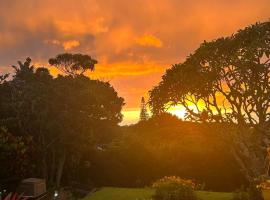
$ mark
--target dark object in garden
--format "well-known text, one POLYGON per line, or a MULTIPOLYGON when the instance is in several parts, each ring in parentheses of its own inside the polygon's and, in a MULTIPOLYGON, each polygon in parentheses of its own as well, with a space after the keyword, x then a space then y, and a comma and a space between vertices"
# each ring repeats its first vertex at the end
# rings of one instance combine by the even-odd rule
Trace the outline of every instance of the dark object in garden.
POLYGON ((24 179, 20 184, 18 188, 18 193, 23 194, 23 197, 35 198, 44 195, 46 192, 46 184, 45 180, 41 179, 33 178, 27 178, 29 179, 24 179))

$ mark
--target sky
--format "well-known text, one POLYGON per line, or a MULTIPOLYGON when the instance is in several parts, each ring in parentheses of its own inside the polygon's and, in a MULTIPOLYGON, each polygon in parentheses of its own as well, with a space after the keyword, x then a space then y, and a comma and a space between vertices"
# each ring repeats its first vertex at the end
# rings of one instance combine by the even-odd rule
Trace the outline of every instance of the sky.
MULTIPOLYGON (((219 37, 231 35, 238 30, 256 22, 270 20, 269 0, 162 0, 42 0, 0 0, 0 73, 12 72, 10 66, 15 64, 19 60, 23 60, 27 57, 31 57, 36 66, 47 66, 48 59, 64 52, 87 54, 99 61, 95 71, 88 74, 91 78, 98 78, 111 83, 120 96, 124 98, 126 104, 123 109, 124 120, 121 124, 128 124, 135 123, 139 117, 141 96, 148 97, 148 92, 153 86, 157 85, 165 71, 173 64, 181 62, 201 44, 204 40, 209 41, 219 37)), ((176 108, 172 113, 182 116, 184 111, 176 108)), ((52 69, 52 74, 56 71, 52 69)))

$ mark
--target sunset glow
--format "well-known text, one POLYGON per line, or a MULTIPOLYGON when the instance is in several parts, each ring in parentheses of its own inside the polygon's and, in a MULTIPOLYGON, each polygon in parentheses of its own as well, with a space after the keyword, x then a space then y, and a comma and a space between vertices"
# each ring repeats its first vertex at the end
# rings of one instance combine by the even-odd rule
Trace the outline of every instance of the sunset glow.
MULTIPOLYGON (((147 99, 148 91, 159 82, 166 69, 173 64, 181 62, 205 40, 209 41, 218 37, 230 35, 240 28, 259 21, 263 21, 269 19, 269 0, 212 1, 160 0, 155 1, 149 0, 137 0, 133 1, 117 0, 61 0, 57 1, 49 0, 28 0, 16 1, 0 0, 0 71, 9 73, 12 69, 8 67, 27 57, 31 57, 35 63, 47 66, 47 59, 61 52, 82 53, 88 54, 99 61, 95 71, 87 74, 91 77, 109 81, 124 99, 126 104, 123 111, 124 119, 123 124, 135 123, 139 117, 140 98, 144 95, 147 99)), ((185 111, 182 107, 171 108, 170 112, 183 119, 185 111)), ((55 69, 50 69, 56 74, 55 69)))

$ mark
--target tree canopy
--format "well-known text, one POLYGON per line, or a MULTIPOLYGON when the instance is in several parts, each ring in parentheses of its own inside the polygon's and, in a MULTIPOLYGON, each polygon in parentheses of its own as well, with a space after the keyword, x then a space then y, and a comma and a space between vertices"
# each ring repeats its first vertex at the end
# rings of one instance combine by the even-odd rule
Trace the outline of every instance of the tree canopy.
POLYGON ((49 60, 49 64, 56 67, 65 74, 74 76, 76 75, 80 75, 84 74, 87 70, 89 70, 93 71, 95 66, 96 63, 97 65, 97 61, 89 56, 90 55, 76 54, 64 53, 58 55, 54 58, 50 58, 49 60))
POLYGON ((150 91, 150 103, 153 113, 157 114, 164 111, 171 106, 180 105, 184 106, 187 112, 187 118, 196 121, 225 122, 230 122, 240 124, 247 124, 253 126, 259 125, 263 127, 269 126, 270 114, 270 35, 270 22, 265 22, 252 25, 228 37, 220 38, 210 42, 204 42, 194 53, 187 57, 186 61, 182 63, 173 65, 172 68, 167 70, 160 83, 150 91))
MULTIPOLYGON (((97 80, 93 80, 81 74, 64 76, 60 75, 56 77, 51 76, 49 70, 45 68, 37 68, 31 65, 31 59, 27 58, 25 62, 18 62, 18 66, 14 66, 15 73, 12 79, 8 80, 3 77, 3 81, 0 85, 0 126, 6 127, 8 131, 17 136, 32 137, 32 144, 34 149, 32 153, 33 165, 36 165, 36 173, 50 181, 50 183, 59 185, 66 159, 70 159, 75 157, 81 152, 101 142, 102 134, 107 134, 99 130, 115 126, 122 120, 121 110, 124 103, 124 99, 120 97, 111 85, 107 82, 97 80)), ((91 58, 86 55, 81 55, 78 57, 91 58)))
POLYGON ((149 115, 148 114, 146 105, 144 97, 142 97, 141 100, 141 104, 140 117, 140 121, 145 121, 149 119, 149 115))
POLYGON ((262 23, 257 23, 247 27, 228 37, 224 37, 208 42, 205 41, 193 54, 189 55, 183 63, 173 65, 170 69, 167 70, 160 83, 150 91, 150 98, 149 103, 155 116, 162 113, 172 106, 180 105, 185 107, 186 111, 186 118, 192 121, 201 122, 213 122, 227 124, 227 128, 224 127, 224 140, 231 144, 231 151, 241 167, 241 169, 249 180, 264 174, 268 175, 265 166, 266 149, 270 146, 269 138, 270 118, 270 21, 262 23))

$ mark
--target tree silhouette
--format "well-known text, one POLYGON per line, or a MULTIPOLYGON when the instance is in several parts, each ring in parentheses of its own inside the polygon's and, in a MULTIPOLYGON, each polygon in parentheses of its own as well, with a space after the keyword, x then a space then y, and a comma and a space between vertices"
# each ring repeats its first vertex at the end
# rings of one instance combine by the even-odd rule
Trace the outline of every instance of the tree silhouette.
POLYGON ((53 66, 56 66, 59 70, 68 75, 72 75, 72 76, 85 74, 84 73, 88 70, 89 70, 93 71, 94 69, 95 64, 97 64, 97 61, 93 59, 89 56, 87 55, 77 54, 63 53, 65 54, 60 54, 58 55, 54 58, 49 59, 49 64, 53 66))
POLYGON ((19 66, 14 66, 15 72, 13 79, 3 81, 0 85, 0 126, 6 127, 10 132, 22 137, 28 136, 33 140, 32 164, 36 166, 36 175, 48 180, 50 184, 59 186, 64 169, 66 165, 66 160, 70 158, 69 162, 78 155, 80 151, 85 151, 99 142, 100 129, 107 127, 116 126, 122 119, 121 109, 124 104, 123 98, 119 97, 117 93, 109 83, 97 80, 92 80, 80 73, 78 76, 74 73, 68 76, 64 76, 60 75, 56 77, 51 76, 48 69, 44 68, 36 68, 31 65, 31 59, 27 58, 25 62, 18 62, 19 66))
POLYGON ((270 127, 270 22, 257 23, 246 28, 229 37, 220 38, 211 42, 205 42, 192 54, 182 63, 173 65, 171 69, 167 70, 160 83, 150 91, 150 105, 155 115, 164 112, 171 106, 180 105, 184 106, 187 112, 186 118, 193 121, 197 121, 216 122, 220 123, 237 125, 237 134, 232 135, 235 146, 232 150, 236 158, 248 177, 256 177, 262 174, 264 170, 264 164, 262 164, 264 159, 263 153, 255 154, 251 146, 258 147, 257 151, 265 150, 269 143, 264 143, 269 139, 267 131, 270 127), (254 128, 257 133, 255 138, 249 133, 250 127, 254 128), (255 140, 259 142, 259 145, 254 145, 255 140))
POLYGON ((196 121, 202 121, 207 112, 207 120, 213 122, 231 122, 255 127, 270 128, 270 111, 268 108, 270 104, 270 57, 270 48, 269 44, 270 36, 270 22, 266 22, 261 24, 256 24, 245 29, 230 37, 217 39, 211 42, 205 42, 196 50, 194 54, 190 55, 184 63, 174 65, 171 69, 167 70, 160 84, 150 92, 150 103, 154 113, 162 112, 168 107, 179 104, 183 105, 186 109, 188 113, 187 118, 196 121))
POLYGON ((143 96, 141 99, 141 106, 140 117, 140 121, 144 121, 148 120, 149 116, 147 110, 145 100, 143 96))

